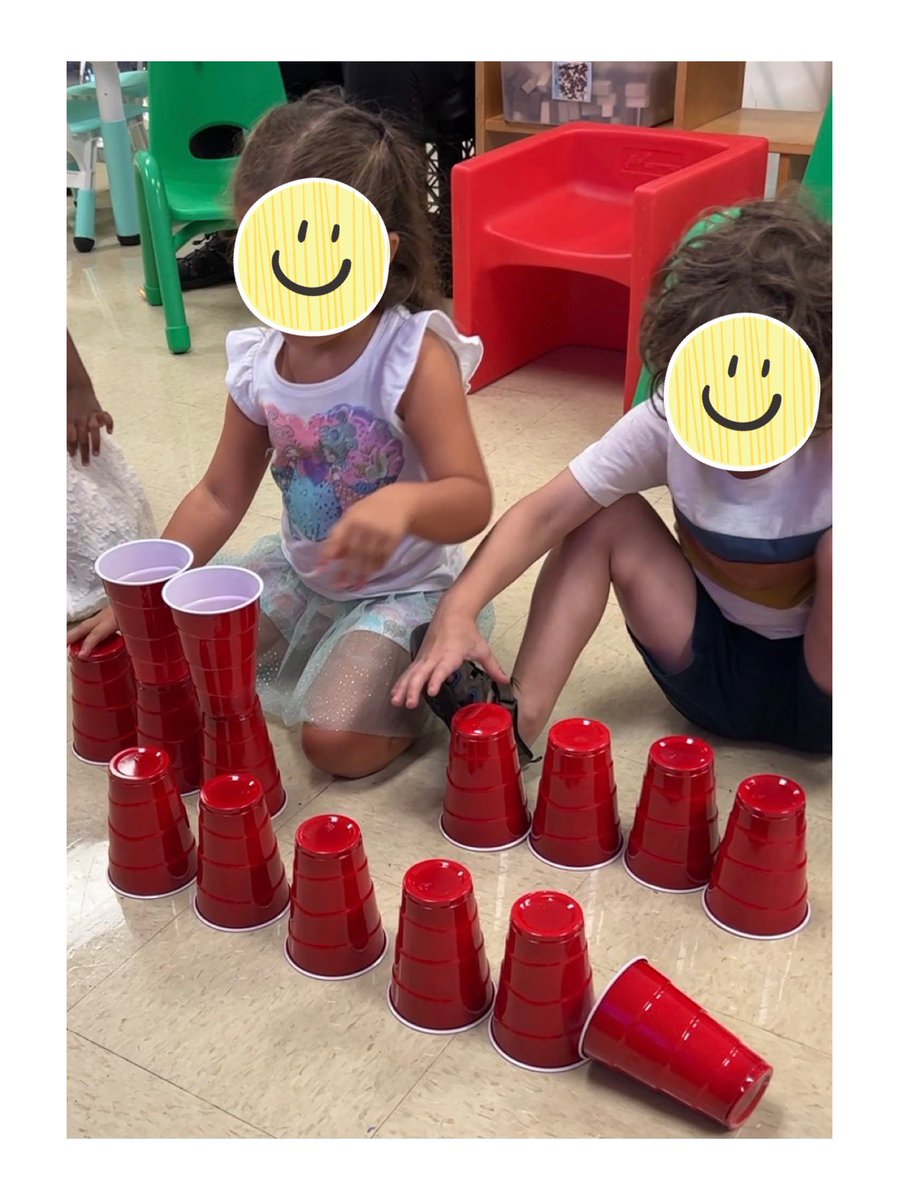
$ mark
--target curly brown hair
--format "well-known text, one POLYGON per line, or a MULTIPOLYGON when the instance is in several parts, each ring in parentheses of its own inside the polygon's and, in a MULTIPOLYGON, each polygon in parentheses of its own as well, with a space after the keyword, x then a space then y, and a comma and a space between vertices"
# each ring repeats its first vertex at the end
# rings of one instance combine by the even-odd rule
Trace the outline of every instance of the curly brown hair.
POLYGON ((431 229, 424 205, 426 186, 424 147, 416 143, 403 129, 372 111, 348 102, 339 88, 322 88, 310 92, 300 99, 271 109, 252 130, 232 181, 235 213, 238 223, 256 200, 280 185, 305 178, 329 178, 348 185, 367 197, 379 212, 389 232, 398 235, 399 242, 379 309, 404 304, 413 312, 438 307, 442 301, 437 283, 431 229))
POLYGON ((732 214, 677 248, 662 267, 644 311, 641 326, 641 353, 652 376, 652 396, 659 394, 670 361, 680 342, 699 326, 718 317, 742 312, 766 315, 782 321, 802 337, 816 360, 822 384, 816 434, 832 426, 832 228, 797 198, 746 202, 735 215, 732 210, 715 210, 732 214))

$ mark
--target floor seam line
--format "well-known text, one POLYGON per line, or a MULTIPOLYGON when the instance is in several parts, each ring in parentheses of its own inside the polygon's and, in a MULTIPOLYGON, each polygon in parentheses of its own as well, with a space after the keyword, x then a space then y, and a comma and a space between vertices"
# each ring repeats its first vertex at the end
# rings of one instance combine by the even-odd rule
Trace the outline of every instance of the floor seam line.
POLYGON ((268 1138, 274 1138, 274 1135, 207 1098, 196 1093, 142 1064, 138 1063, 108 1046, 91 1038, 76 1030, 69 1028, 68 1032, 91 1045, 108 1053, 120 1060, 175 1088, 181 1092, 209 1106, 268 1138))
POLYGON ((446 1044, 441 1050, 428 1064, 390 1111, 381 1121, 369 1136, 373 1139, 397 1111, 421 1081, 449 1048, 458 1035, 454 1035, 446 1039, 446 1044))

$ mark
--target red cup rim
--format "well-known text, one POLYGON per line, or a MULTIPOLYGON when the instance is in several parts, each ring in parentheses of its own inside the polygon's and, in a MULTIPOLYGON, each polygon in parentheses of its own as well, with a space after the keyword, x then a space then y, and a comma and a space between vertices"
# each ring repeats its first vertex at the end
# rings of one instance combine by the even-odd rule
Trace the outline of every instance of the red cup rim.
POLYGON ((296 831, 295 838, 296 847, 306 853, 316 857, 327 858, 340 857, 349 853, 361 843, 361 830, 357 822, 341 814, 331 813, 313 816, 300 824, 296 831))
POLYGON ((649 763, 662 769, 681 776, 688 777, 705 773, 715 762, 713 748, 705 741, 692 735, 670 735, 654 741, 649 750, 649 763))
POLYGON ((200 787, 200 807, 219 813, 236 814, 247 812, 264 799, 264 791, 260 782, 251 774, 244 772, 218 774, 200 787))
POLYGON ((601 722, 587 718, 569 718, 553 724, 548 735, 548 740, 556 750, 563 754, 581 757, 589 757, 603 753, 611 747, 611 731, 601 722))
POLYGON ((773 1076, 773 1068, 767 1063, 766 1068, 737 1099, 725 1115, 725 1122, 729 1128, 735 1129, 743 1125, 756 1109, 764 1095, 773 1076))
POLYGON ((738 785, 736 793, 737 800, 744 809, 759 816, 770 818, 779 818, 792 816, 804 809, 806 801, 805 791, 799 784, 785 776, 774 774, 757 774, 747 778, 738 785))
POLYGON ((185 565, 175 569, 175 574, 190 568, 194 558, 193 551, 186 545, 173 539, 157 538, 137 539, 121 544, 106 551, 98 557, 94 565, 95 572, 103 582, 119 586, 138 588, 167 581, 173 577, 172 568, 160 567, 158 577, 146 578, 140 580, 122 579, 110 573, 111 564, 120 556, 125 549, 137 545, 146 545, 150 544, 176 548, 186 554, 187 560, 185 565))
POLYGON ((577 900, 563 892, 552 889, 537 889, 518 898, 512 906, 511 922, 519 933, 546 942, 566 941, 584 926, 583 910, 577 900))
POLYGON ((117 631, 93 648, 88 658, 83 660, 79 659, 79 654, 85 639, 81 639, 69 645, 68 649, 69 657, 80 662, 91 663, 102 663, 125 652, 125 645, 121 633, 117 631))
POLYGON ((579 1039, 578 1048, 578 1055, 584 1057, 584 1044, 588 1030, 601 1004, 612 987, 619 978, 636 963, 642 961, 649 961, 646 955, 638 955, 624 963, 613 975, 602 990, 595 1002, 585 1022, 579 1039))
POLYGON ((457 711, 452 720, 452 733, 460 736, 488 741, 507 735, 512 729, 512 717, 507 709, 499 705, 488 703, 468 705, 457 711))
POLYGON ((146 782, 159 778, 171 768, 171 759, 166 750, 160 747, 129 747, 120 751, 111 758, 108 764, 109 775, 124 782, 146 782))
POLYGON ((416 863, 406 871, 403 880, 403 891, 422 905, 434 908, 448 907, 456 905, 467 897, 473 890, 472 876, 465 866, 453 860, 442 858, 433 858, 416 863))
MULTIPOLYGON (((240 611, 258 600, 263 590, 263 581, 259 575, 243 566, 208 565, 190 570, 184 571, 169 579, 162 590, 162 599, 173 610, 193 616, 216 616, 240 611), (190 606, 195 600, 187 600, 179 594, 183 591, 191 591, 201 575, 210 582, 216 578, 222 579, 227 575, 247 576, 247 594, 239 597, 240 604, 229 603, 217 608, 205 608, 200 611, 190 606), (251 587, 249 580, 256 581, 251 587)), ((216 595, 213 591, 207 599, 214 599, 216 595)))

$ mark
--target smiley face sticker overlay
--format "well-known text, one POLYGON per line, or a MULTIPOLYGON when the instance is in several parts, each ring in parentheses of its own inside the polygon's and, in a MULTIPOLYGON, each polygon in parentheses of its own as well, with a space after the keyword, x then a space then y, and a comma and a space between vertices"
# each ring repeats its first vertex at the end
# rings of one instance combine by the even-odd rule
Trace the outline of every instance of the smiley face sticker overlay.
POLYGON ((686 452, 707 465, 733 471, 751 471, 775 466, 793 455, 809 438, 817 420, 820 395, 820 377, 815 359, 804 340, 786 324, 768 316, 743 313, 714 319, 696 329, 681 342, 670 361, 665 378, 665 411, 673 436, 686 452))
POLYGON ((246 305, 262 322, 284 332, 310 336, 338 333, 352 327, 374 310, 386 288, 391 254, 388 233, 380 214, 367 198, 349 186, 330 179, 312 178, 280 185, 255 202, 241 222, 235 243, 234 260, 236 285, 246 305))

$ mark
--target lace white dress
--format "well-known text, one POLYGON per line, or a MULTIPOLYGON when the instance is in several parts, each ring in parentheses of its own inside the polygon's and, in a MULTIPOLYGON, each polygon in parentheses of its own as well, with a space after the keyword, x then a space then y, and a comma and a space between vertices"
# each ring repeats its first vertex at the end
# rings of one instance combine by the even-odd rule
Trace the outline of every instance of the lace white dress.
POLYGON ((154 521, 142 484, 115 441, 104 434, 100 453, 84 467, 79 456, 67 456, 67 619, 69 623, 86 618, 104 606, 106 599, 102 583, 95 574, 94 564, 100 554, 124 541, 155 536, 154 521))

